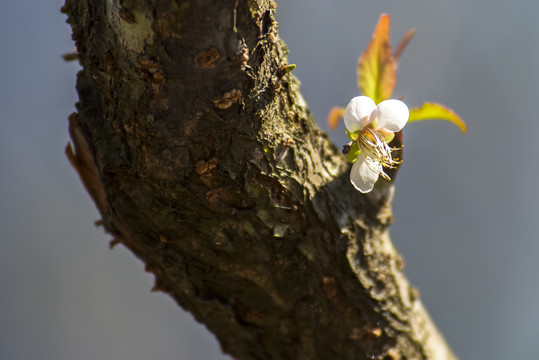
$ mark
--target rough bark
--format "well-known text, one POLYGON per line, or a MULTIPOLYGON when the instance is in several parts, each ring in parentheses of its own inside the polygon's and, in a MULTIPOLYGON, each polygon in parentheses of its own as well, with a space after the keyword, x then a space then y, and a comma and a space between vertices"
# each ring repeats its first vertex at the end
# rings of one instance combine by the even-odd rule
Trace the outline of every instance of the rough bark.
POLYGON ((155 290, 166 292, 218 337, 224 352, 241 359, 450 359, 454 357, 402 273, 403 262, 391 243, 387 227, 391 221, 392 184, 382 179, 372 193, 364 196, 353 189, 348 180, 349 165, 315 123, 287 66, 286 47, 278 37, 273 2, 266 0, 67 0, 62 11, 67 12, 83 69, 78 73, 77 88, 80 100, 68 123, 74 149, 68 144, 67 155, 102 215, 104 228, 144 262, 147 270, 155 275, 155 290))

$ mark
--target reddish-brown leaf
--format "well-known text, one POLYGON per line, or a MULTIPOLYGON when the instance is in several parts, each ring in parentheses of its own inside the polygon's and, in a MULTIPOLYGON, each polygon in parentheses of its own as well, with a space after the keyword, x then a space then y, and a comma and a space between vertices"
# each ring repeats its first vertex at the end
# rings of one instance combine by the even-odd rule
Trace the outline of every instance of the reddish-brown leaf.
POLYGON ((401 42, 397 48, 394 53, 394 60, 398 62, 402 53, 415 33, 415 29, 410 29, 406 34, 401 41, 401 42))
POLYGON ((365 52, 361 55, 358 65, 358 84, 361 90, 362 94, 371 97, 377 104, 391 97, 396 81, 396 61, 392 55, 391 47, 389 42, 390 30, 390 16, 387 14, 382 14, 377 25, 370 43, 365 52))
POLYGON ((338 107, 333 107, 330 111, 327 118, 327 123, 328 127, 330 130, 334 130, 338 127, 340 120, 344 117, 345 109, 346 108, 338 107))

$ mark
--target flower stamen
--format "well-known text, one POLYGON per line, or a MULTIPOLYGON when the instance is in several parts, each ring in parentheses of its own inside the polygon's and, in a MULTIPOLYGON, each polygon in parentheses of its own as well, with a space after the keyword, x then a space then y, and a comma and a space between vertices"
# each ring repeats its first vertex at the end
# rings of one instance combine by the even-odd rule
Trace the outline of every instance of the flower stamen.
POLYGON ((402 148, 391 148, 386 142, 382 133, 368 126, 362 129, 356 141, 360 149, 365 155, 370 167, 377 172, 381 176, 387 180, 391 180, 389 176, 384 172, 383 167, 393 169, 399 164, 403 162, 397 158, 393 159, 391 153, 395 150, 399 150, 402 148))

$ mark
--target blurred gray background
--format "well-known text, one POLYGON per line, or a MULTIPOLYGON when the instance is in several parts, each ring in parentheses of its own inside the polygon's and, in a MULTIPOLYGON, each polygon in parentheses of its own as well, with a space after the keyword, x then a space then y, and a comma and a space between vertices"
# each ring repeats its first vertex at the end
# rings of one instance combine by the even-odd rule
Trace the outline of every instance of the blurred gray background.
MULTIPOLYGON (((381 11, 392 15, 392 36, 395 46, 410 27, 418 31, 401 59, 395 97, 403 96, 409 106, 418 106, 424 101, 437 101, 451 106, 468 123, 469 131, 463 136, 454 125, 443 122, 414 123, 405 127, 405 161, 396 180, 395 222, 391 229, 394 244, 405 255, 407 273, 440 329, 461 359, 536 359, 539 336, 539 272, 537 227, 539 210, 537 142, 539 127, 539 1, 533 0, 502 1, 498 0, 369 0, 284 0, 278 3, 277 15, 281 36, 287 43, 306 100, 323 129, 327 112, 334 105, 345 106, 350 98, 359 94, 356 83, 356 58, 365 49, 381 11)), ((144 272, 142 264, 120 246, 109 251, 109 237, 92 223, 100 217, 62 152, 67 142, 67 117, 74 109, 76 63, 65 63, 59 56, 72 50, 71 31, 59 10, 62 0, 36 0, 28 2, 4 1, 0 6, 0 301, 0 359, 175 359, 202 360, 225 359, 212 335, 161 293, 151 293, 152 276, 144 272)), ((346 142, 343 126, 330 136, 339 147, 346 142)))

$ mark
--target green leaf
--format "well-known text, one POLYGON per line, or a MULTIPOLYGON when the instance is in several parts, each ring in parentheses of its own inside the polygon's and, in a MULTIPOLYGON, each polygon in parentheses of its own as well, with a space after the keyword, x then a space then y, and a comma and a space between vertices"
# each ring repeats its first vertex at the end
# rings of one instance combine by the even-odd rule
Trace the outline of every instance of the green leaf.
POLYGON ((296 67, 296 65, 294 64, 288 64, 290 65, 286 65, 283 69, 283 70, 285 73, 289 73, 295 69, 296 67))
POLYGON ((358 84, 362 94, 372 98, 377 104, 391 97, 395 86, 396 80, 397 61, 393 56, 389 41, 390 33, 390 16, 386 14, 382 14, 374 31, 372 39, 364 53, 360 57, 358 65, 358 84))
POLYGON ((458 127, 463 134, 467 131, 467 126, 465 122, 455 113, 450 109, 440 104, 436 103, 429 103, 425 103, 420 107, 411 109, 408 122, 412 122, 426 120, 443 120, 448 121, 452 123, 458 127))
POLYGON ((359 133, 362 131, 360 130, 352 133, 347 130, 349 129, 345 129, 345 131, 347 135, 352 141, 356 141, 359 136, 359 133))
POLYGON ((361 152, 361 151, 357 142, 353 142, 351 146, 347 155, 348 159, 348 160, 350 163, 354 163, 357 159, 361 152))

